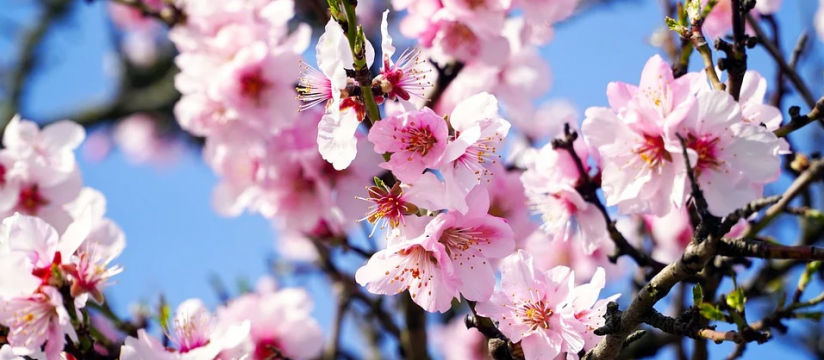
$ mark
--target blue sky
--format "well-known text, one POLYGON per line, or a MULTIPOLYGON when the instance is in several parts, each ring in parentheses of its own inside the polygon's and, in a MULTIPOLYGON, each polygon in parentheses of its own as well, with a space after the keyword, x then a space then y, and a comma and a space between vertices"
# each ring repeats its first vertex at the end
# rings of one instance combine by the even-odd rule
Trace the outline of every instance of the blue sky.
MULTIPOLYGON (((202 297, 208 304, 217 305, 217 299, 208 284, 208 277, 216 273, 230 287, 238 278, 253 282, 267 271, 267 258, 271 256, 276 235, 267 222, 259 216, 247 215, 231 219, 219 217, 210 207, 210 193, 217 179, 202 162, 198 150, 192 150, 183 155, 174 167, 160 168, 130 165, 118 151, 101 162, 91 163, 81 158, 80 163, 86 185, 99 189, 108 198, 108 215, 123 227, 129 245, 119 261, 126 269, 109 293, 109 298, 119 312, 124 313, 131 302, 142 300, 153 302, 161 292, 174 304, 190 297, 202 297)), ((630 0, 591 11, 560 26, 553 42, 541 50, 553 68, 553 86, 547 97, 571 99, 582 111, 589 106, 606 106, 605 88, 609 81, 637 82, 645 61, 659 50, 647 45, 646 38, 663 22, 659 1, 630 0)), ((103 1, 91 2, 77 1, 71 16, 49 34, 42 55, 44 61, 31 80, 23 104, 23 114, 34 119, 51 119, 109 99, 115 87, 104 66, 112 45, 103 1)), ((794 43, 800 31, 810 28, 817 1, 786 1, 778 20, 783 28, 782 38, 785 48, 794 43)), ((29 25, 36 13, 30 2, 21 0, 0 0, 0 8, 9 10, 0 14, 0 24, 29 25)), ((774 341, 760 347, 750 346, 747 358, 807 359, 806 355, 795 351, 783 341, 774 341)), ((301 284, 309 286, 317 300, 317 316, 328 329, 333 305, 323 280, 308 276, 301 284)), ((803 65, 816 93, 820 92, 821 43, 813 38, 815 50, 803 65)), ((765 52, 759 48, 750 52, 750 66, 772 80, 774 73, 765 52)), ((810 127, 797 137, 803 150, 820 149, 821 130, 810 127)), ((0 27, 0 64, 7 64, 16 50, 4 25, 0 27)), ((712 358, 726 356, 731 346, 711 346, 712 358)), ((791 95, 784 103, 802 105, 800 99, 791 95)), ((694 56, 692 69, 696 69, 698 60, 694 56)))

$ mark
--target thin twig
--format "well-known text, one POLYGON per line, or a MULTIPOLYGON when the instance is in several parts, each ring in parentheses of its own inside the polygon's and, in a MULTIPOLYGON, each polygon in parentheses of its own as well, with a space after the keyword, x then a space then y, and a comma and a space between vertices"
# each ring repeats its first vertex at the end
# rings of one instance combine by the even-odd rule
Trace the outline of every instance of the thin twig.
POLYGON ((784 193, 779 201, 768 209, 762 219, 751 226, 742 238, 751 238, 758 234, 763 229, 772 222, 773 219, 778 216, 801 191, 808 186, 815 180, 821 177, 824 172, 824 159, 813 160, 808 169, 797 178, 784 193))
POLYGON ((747 22, 756 34, 759 40, 758 42, 763 45, 766 50, 770 54, 793 84, 809 108, 815 107, 815 99, 806 84, 801 78, 796 70, 790 66, 779 49, 768 38, 758 22, 751 14, 747 14, 747 22))

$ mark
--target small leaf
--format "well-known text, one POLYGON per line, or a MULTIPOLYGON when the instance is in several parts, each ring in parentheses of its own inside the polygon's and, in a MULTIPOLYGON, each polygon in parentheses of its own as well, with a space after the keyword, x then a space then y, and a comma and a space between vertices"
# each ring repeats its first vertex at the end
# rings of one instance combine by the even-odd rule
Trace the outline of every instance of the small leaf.
POLYGON ((709 320, 715 320, 719 321, 725 319, 725 317, 718 307, 713 305, 709 303, 701 303, 699 307, 700 315, 709 320))
POLYGON ((744 294, 743 289, 739 287, 730 293, 726 298, 726 302, 729 307, 735 310, 740 313, 744 311, 744 307, 746 300, 746 298, 744 294))
POLYGON ((380 178, 376 176, 375 178, 374 176, 374 182, 376 186, 380 188, 384 188, 386 187, 384 182, 380 178))
POLYGON ((703 301, 704 296, 703 291, 703 290, 700 284, 696 284, 693 288, 692 290, 693 296, 693 304, 701 304, 703 301))
POLYGON ((673 31, 678 32, 676 33, 681 34, 689 30, 683 25, 674 19, 669 17, 665 17, 665 22, 668 28, 673 31))

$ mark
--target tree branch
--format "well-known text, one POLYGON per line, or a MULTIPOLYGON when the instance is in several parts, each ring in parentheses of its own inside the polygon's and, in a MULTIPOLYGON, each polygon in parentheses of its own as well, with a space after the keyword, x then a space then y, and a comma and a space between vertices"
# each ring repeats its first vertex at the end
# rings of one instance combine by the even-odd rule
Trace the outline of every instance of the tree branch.
POLYGON ((767 259, 785 259, 806 260, 810 261, 817 260, 819 261, 824 260, 824 248, 812 246, 789 246, 765 242, 760 240, 750 239, 734 239, 724 238, 718 245, 718 254, 733 257, 751 257, 767 259))

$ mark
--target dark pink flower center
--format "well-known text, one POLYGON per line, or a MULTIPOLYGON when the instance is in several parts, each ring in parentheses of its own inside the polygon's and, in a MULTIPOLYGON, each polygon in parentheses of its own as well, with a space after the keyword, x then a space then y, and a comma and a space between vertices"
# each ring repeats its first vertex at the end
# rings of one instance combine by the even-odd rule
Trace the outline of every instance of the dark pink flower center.
POLYGON ((529 325, 531 330, 535 330, 539 328, 548 329, 550 328, 550 319, 554 313, 551 307, 546 304, 542 299, 537 301, 529 301, 516 308, 516 317, 523 323, 529 325))
MULTIPOLYGON (((437 140, 428 126, 416 127, 416 122, 411 122, 409 127, 404 128, 399 131, 401 133, 400 140, 405 146, 406 151, 419 153, 422 156, 426 156, 430 150, 437 142, 437 140)), ((409 161, 413 160, 410 156, 409 161)))
POLYGON ((657 168, 663 166, 665 161, 669 163, 673 161, 671 154, 665 149, 664 139, 660 136, 654 136, 644 135, 644 140, 635 152, 646 162, 651 169, 657 168))
POLYGON ((721 139, 709 135, 705 135, 698 137, 691 134, 687 138, 687 146, 695 151, 698 155, 698 159, 695 165, 695 171, 698 176, 703 170, 710 169, 717 169, 723 162, 723 160, 718 159, 718 144, 721 139))
POLYGON ((244 74, 240 77, 241 93, 244 97, 253 99, 256 104, 260 104, 262 100, 262 93, 272 85, 269 82, 265 80, 262 73, 262 69, 257 69, 255 70, 244 74))
POLYGON ((381 187, 374 186, 367 189, 369 193, 369 198, 362 199, 374 203, 365 219, 370 223, 375 224, 383 220, 388 222, 391 228, 395 228, 403 222, 403 216, 418 211, 416 206, 408 203, 404 200, 401 188, 397 184, 390 189, 385 186, 381 187))
POLYGON ((36 215, 41 207, 49 204, 49 202, 39 191, 38 184, 33 184, 23 188, 20 193, 17 207, 19 211, 29 215, 36 215))
POLYGON ((279 342, 275 339, 265 339, 260 341, 256 342, 253 357, 256 360, 278 360, 286 358, 279 347, 279 342))

